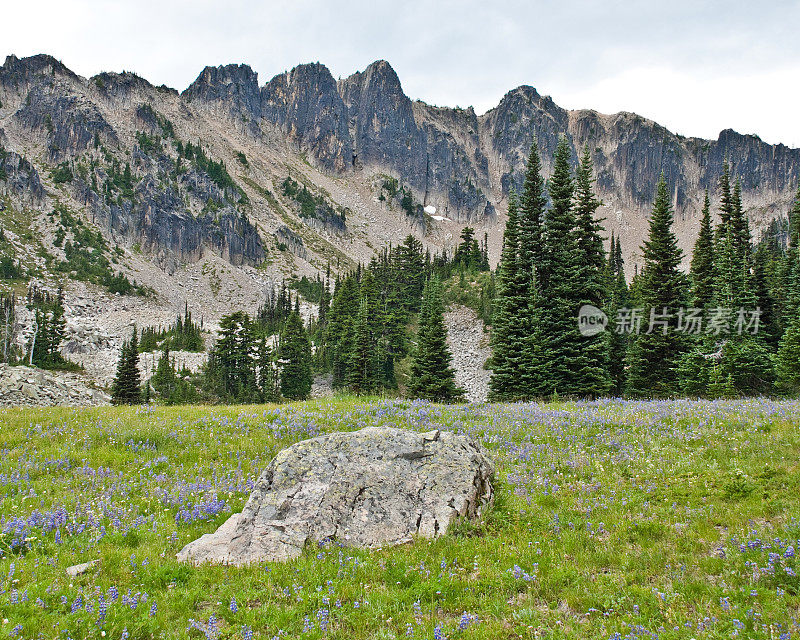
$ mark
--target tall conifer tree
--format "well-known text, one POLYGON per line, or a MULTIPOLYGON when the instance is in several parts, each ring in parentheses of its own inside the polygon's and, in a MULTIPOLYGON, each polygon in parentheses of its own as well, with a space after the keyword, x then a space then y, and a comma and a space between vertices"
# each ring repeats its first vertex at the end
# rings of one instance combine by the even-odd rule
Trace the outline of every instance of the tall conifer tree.
POLYGON ((280 351, 280 360, 282 364, 280 379, 281 392, 283 396, 291 400, 300 400, 305 399, 310 395, 313 379, 311 364, 311 353, 310 342, 301 318, 298 313, 293 312, 289 317, 281 336, 280 351))
POLYGON ((427 282, 424 289, 419 320, 420 322, 416 349, 411 369, 411 379, 409 385, 409 393, 414 397, 428 399, 441 402, 451 402, 463 399, 464 391, 455 385, 455 373, 451 366, 451 354, 446 342, 447 334, 443 316, 444 310, 439 281, 434 277, 427 282))
POLYGON ((607 345, 609 380, 609 392, 617 396, 622 396, 625 386, 625 357, 627 346, 627 337, 624 332, 617 331, 616 322, 619 313, 628 306, 628 291, 624 273, 624 264, 619 236, 615 239, 612 233, 607 269, 607 298, 604 309, 609 319, 609 326, 605 334, 607 345))
POLYGON ((541 334, 545 342, 542 346, 542 357, 548 364, 547 391, 567 395, 582 395, 585 390, 574 375, 576 363, 583 368, 582 348, 577 319, 580 303, 579 270, 577 266, 578 253, 575 230, 575 219, 573 207, 574 184, 570 164, 570 147, 566 137, 561 136, 554 157, 554 170, 548 185, 552 205, 544 221, 541 267, 538 271, 541 296, 540 301, 541 334))
POLYGON ((704 309, 711 306, 714 294, 714 235, 710 212, 710 199, 707 191, 705 196, 699 233, 693 249, 691 266, 692 302, 696 308, 704 309))
MULTIPOLYGON (((601 221, 596 218, 596 211, 602 204, 594 192, 593 164, 588 146, 586 145, 576 172, 574 201, 575 213, 575 232, 577 253, 575 257, 577 309, 587 304, 601 309, 607 297, 606 280, 606 258, 601 235, 601 221)), ((574 364, 573 394, 586 397, 597 397, 606 393, 610 386, 608 366, 609 354, 607 337, 602 334, 581 337, 579 355, 574 364)))
POLYGON ((141 400, 140 373, 138 365, 139 358, 137 329, 134 325, 130 341, 125 342, 122 348, 115 378, 112 385, 112 403, 117 404, 139 404, 141 400))
POLYGON ((503 247, 500 262, 498 266, 497 295, 493 309, 491 342, 493 349, 489 397, 493 400, 508 401, 522 398, 521 380, 527 359, 526 348, 529 337, 523 322, 529 304, 527 287, 521 285, 526 279, 520 268, 520 249, 518 207, 516 194, 512 191, 509 200, 508 218, 504 232, 503 247))
POLYGON ((666 182, 662 174, 657 186, 656 195, 650 220, 649 235, 642 248, 644 263, 642 270, 639 297, 646 316, 640 335, 634 335, 628 353, 628 363, 627 394, 639 397, 667 397, 677 394, 679 389, 677 369, 680 359, 686 348, 686 336, 678 330, 677 321, 679 309, 687 304, 687 285, 686 278, 679 268, 682 256, 673 228, 673 212, 666 182), (650 323, 650 313, 659 323, 650 323))

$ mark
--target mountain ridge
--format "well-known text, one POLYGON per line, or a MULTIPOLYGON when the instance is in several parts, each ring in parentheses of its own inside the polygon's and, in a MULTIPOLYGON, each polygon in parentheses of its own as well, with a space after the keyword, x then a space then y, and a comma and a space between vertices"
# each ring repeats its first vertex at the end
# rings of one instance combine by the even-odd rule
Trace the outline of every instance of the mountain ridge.
MULTIPOLYGON (((473 109, 432 105, 408 97, 391 63, 381 59, 338 81, 321 62, 299 64, 259 85, 259 76, 248 64, 207 65, 184 91, 154 84, 132 72, 103 72, 84 79, 47 53, 25 58, 9 55, 0 70, 0 90, 18 93, 15 113, 0 113, 0 130, 23 123, 31 140, 43 137, 45 145, 29 145, 29 151, 51 163, 74 162, 99 138, 116 149, 132 149, 135 145, 118 137, 121 130, 138 131, 144 122, 130 111, 141 105, 191 121, 202 116, 223 131, 228 145, 232 136, 242 136, 274 158, 288 152, 302 172, 303 163, 335 180, 356 181, 378 198, 379 175, 397 178, 414 202, 406 209, 411 227, 425 233, 433 226, 419 209, 433 205, 446 220, 487 227, 497 256, 498 230, 511 188, 520 191, 528 149, 535 133, 541 150, 545 175, 551 171, 552 154, 560 134, 570 139, 574 162, 583 146, 591 147, 607 230, 622 236, 629 262, 635 263, 657 177, 663 172, 673 187, 677 226, 688 223, 678 234, 688 238, 696 225, 702 193, 713 190, 726 157, 743 181, 744 202, 754 227, 758 230, 787 208, 800 174, 800 149, 764 143, 758 136, 722 129, 716 140, 681 136, 653 121, 628 111, 607 115, 592 109, 567 110, 526 83, 507 92, 496 106, 479 115, 473 109)), ((180 252, 170 268, 191 257, 180 252)), ((326 226, 315 217, 310 226, 326 226)), ((244 184, 247 197, 257 196, 244 184)), ((248 245, 229 237, 227 243, 248 245)), ((259 260, 258 249, 248 259, 259 260)))

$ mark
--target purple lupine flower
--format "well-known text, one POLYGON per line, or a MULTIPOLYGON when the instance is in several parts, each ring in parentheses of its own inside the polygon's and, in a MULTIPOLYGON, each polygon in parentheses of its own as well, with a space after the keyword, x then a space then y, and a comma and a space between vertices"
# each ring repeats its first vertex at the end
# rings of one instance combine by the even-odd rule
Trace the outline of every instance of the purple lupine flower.
POLYGON ((319 626, 321 631, 325 632, 329 623, 329 610, 325 608, 318 609, 317 615, 319 626))

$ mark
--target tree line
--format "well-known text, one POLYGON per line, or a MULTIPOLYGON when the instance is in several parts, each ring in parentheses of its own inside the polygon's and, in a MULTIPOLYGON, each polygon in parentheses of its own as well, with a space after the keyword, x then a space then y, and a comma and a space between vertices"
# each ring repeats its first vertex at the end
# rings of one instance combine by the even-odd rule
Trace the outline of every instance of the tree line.
POLYGON ((441 401, 454 401, 463 398, 463 390, 457 387, 446 338, 442 281, 456 273, 472 273, 489 270, 487 241, 478 242, 471 227, 464 230, 452 257, 444 253, 433 257, 411 234, 398 246, 386 248, 367 265, 361 265, 331 282, 330 268, 324 280, 318 278, 318 314, 306 326, 301 318, 299 293, 293 294, 285 285, 269 291, 263 304, 252 318, 241 310, 222 317, 218 337, 203 370, 196 374, 178 369, 169 352, 178 337, 188 332, 192 337, 199 330, 187 309, 169 330, 137 330, 123 346, 112 391, 114 402, 126 404, 154 400, 170 404, 193 402, 251 403, 308 398, 315 375, 329 375, 336 390, 357 394, 400 393, 397 377, 399 362, 407 361, 406 395, 441 401), (162 355, 150 380, 142 383, 138 358, 140 352, 162 346, 162 355))
POLYGON ((593 160, 585 148, 573 173, 569 142, 562 136, 555 152, 552 175, 547 183, 542 176, 540 155, 535 140, 530 151, 521 195, 512 192, 497 279, 497 297, 494 302, 490 395, 492 400, 526 400, 557 396, 592 398, 613 395, 654 398, 680 396, 714 397, 800 391, 800 189, 789 215, 786 245, 781 241, 781 224, 776 224, 755 244, 742 204, 741 182, 733 177, 726 161, 717 190, 719 223, 713 224, 710 193, 705 197, 699 234, 694 247, 688 275, 679 268, 683 258, 674 230, 670 191, 663 174, 657 184, 647 237, 641 248, 643 264, 627 285, 619 238, 612 237, 607 252, 596 212, 601 203, 594 193, 593 160), (581 326, 585 308, 609 326, 593 331, 581 326))

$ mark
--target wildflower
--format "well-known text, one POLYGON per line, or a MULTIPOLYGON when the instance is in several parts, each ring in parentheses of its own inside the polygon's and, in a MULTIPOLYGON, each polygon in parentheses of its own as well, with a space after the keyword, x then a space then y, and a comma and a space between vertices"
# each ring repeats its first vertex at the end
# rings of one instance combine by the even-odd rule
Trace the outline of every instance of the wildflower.
POLYGON ((317 612, 317 616, 319 623, 320 630, 325 632, 329 623, 329 612, 327 608, 322 608, 317 612))
POLYGON ((477 619, 477 616, 472 615, 464 611, 461 616, 460 623, 459 621, 458 629, 462 631, 466 629, 469 624, 477 619))

